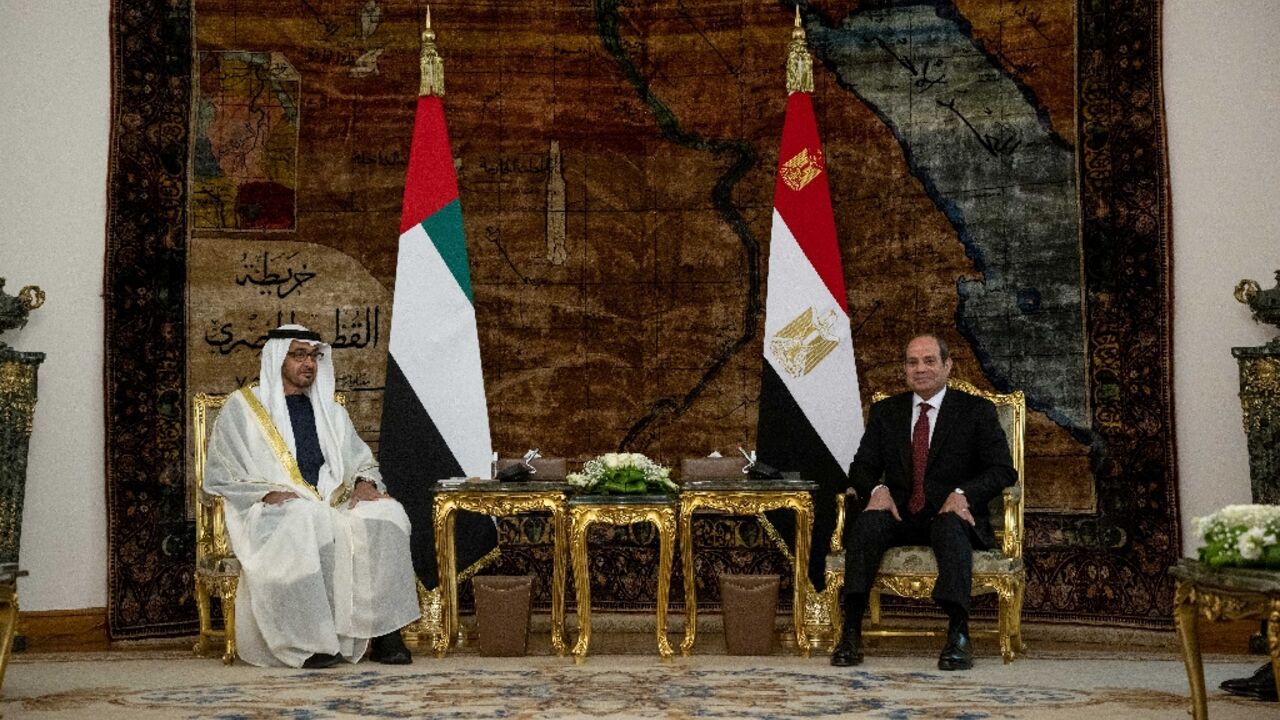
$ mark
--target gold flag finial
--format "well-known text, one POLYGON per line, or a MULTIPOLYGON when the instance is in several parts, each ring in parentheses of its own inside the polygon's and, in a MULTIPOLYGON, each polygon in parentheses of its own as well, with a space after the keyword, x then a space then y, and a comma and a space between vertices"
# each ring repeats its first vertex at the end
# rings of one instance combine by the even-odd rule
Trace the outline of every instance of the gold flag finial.
POLYGON ((422 45, 420 59, 420 96, 434 95, 444 97, 444 79, 443 62, 436 50, 435 42, 436 38, 435 32, 431 29, 430 8, 428 4, 426 15, 425 24, 422 34, 422 45))
POLYGON ((812 61, 807 48, 806 35, 801 23, 799 2, 795 8, 795 23, 788 49, 786 76, 788 93, 799 92, 813 92, 814 88, 812 61))

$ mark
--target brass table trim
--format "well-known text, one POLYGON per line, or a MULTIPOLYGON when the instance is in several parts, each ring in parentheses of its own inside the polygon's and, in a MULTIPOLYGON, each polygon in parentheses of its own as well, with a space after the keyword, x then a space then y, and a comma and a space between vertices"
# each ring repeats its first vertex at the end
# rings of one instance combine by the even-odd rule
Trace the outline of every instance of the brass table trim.
POLYGON ((553 523, 553 567, 551 625, 551 645, 557 655, 564 655, 566 650, 563 635, 565 610, 564 603, 566 573, 564 556, 567 534, 567 496, 564 490, 527 490, 507 491, 452 489, 437 492, 434 499, 434 524, 441 603, 440 633, 432 640, 437 657, 444 657, 459 625, 457 593, 458 589, 456 561, 455 510, 465 510, 500 517, 530 512, 550 511, 553 523))
POLYGON ((1191 713, 1194 720, 1208 720, 1207 700, 1198 632, 1197 615, 1211 621, 1221 619, 1232 620, 1265 617, 1268 625, 1268 647, 1273 673, 1276 679, 1277 691, 1280 692, 1280 592, 1273 593, 1261 591, 1231 590, 1206 586, 1203 582, 1190 578, 1179 578, 1174 597, 1174 615, 1191 692, 1191 713))
POLYGON ((684 637, 680 647, 682 655, 690 655, 696 639, 696 618, 697 614, 696 581, 693 564, 692 515, 699 509, 715 510, 730 514, 755 515, 768 510, 789 509, 796 513, 795 555, 793 565, 793 621, 797 648, 802 656, 809 657, 810 650, 805 623, 806 595, 808 583, 807 572, 808 568, 813 517, 813 502, 809 490, 760 489, 756 490, 683 490, 680 497, 680 537, 685 596, 686 620, 684 637))
POLYGON ((572 505, 569 509, 571 530, 571 549, 576 590, 579 631, 578 638, 572 652, 576 663, 582 663, 586 659, 591 635, 591 597, 587 550, 587 531, 593 523, 602 522, 614 525, 626 525, 641 522, 651 522, 658 531, 660 560, 658 573, 656 638, 659 655, 664 659, 672 657, 674 653, 667 636, 667 617, 674 549, 677 500, 646 503, 631 502, 614 504, 608 502, 572 505))

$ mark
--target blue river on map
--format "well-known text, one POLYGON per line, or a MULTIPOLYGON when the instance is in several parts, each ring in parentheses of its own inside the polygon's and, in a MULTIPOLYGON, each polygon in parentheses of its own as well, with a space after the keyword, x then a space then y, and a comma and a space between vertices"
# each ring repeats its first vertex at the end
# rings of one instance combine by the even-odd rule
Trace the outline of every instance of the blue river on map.
POLYGON ((912 172, 950 222, 981 279, 957 281, 957 327, 969 341, 987 378, 1000 390, 1022 389, 1030 405, 1081 437, 1088 429, 1079 213, 1075 157, 1072 147, 1053 131, 1031 92, 972 40, 968 26, 949 3, 923 3, 854 11, 836 27, 825 27, 812 16, 805 24, 809 45, 819 59, 836 72, 841 83, 877 114, 898 140, 912 172))

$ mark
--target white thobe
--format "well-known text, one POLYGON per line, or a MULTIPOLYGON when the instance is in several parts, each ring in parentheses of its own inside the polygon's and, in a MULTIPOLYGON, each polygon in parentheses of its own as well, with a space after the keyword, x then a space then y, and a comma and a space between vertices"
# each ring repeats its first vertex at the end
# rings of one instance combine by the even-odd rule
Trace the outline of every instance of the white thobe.
POLYGON ((238 657, 252 664, 298 666, 315 653, 340 654, 352 663, 361 659, 369 639, 398 629, 420 617, 409 544, 410 522, 402 506, 391 498, 359 502, 353 509, 339 499, 349 494, 357 478, 369 480, 384 490, 372 453, 356 432, 344 410, 336 412, 338 458, 327 457, 321 476, 337 476, 342 481, 325 497, 301 479, 296 462, 260 402, 245 389, 231 395, 218 417, 210 440, 203 489, 225 499, 224 509, 230 544, 241 564, 235 623, 238 657), (299 497, 273 506, 261 501, 270 491, 293 491, 299 497))

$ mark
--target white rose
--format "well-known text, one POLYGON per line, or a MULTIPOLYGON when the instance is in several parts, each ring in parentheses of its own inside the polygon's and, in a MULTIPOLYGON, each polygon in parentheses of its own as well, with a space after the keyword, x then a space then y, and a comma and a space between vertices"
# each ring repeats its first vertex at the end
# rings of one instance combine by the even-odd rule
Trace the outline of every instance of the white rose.
POLYGON ((1251 528, 1241 535, 1237 544, 1237 547, 1242 558, 1249 560, 1257 560, 1262 556, 1263 534, 1261 528, 1251 528))

